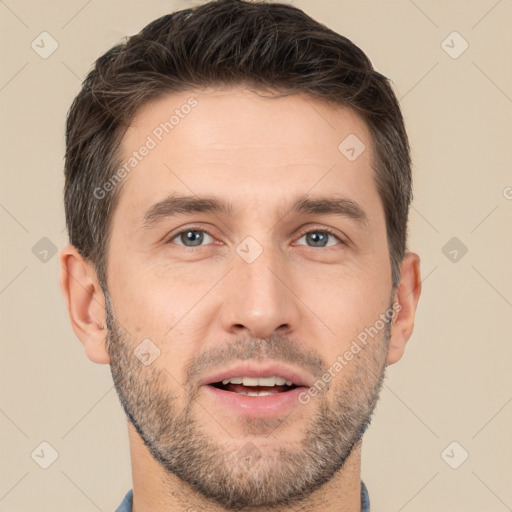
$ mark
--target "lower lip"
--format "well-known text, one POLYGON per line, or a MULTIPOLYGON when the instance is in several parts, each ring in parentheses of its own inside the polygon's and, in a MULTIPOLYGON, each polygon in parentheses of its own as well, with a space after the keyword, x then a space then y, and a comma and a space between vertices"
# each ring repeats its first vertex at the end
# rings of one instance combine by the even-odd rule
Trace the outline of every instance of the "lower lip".
POLYGON ((298 396, 308 388, 302 387, 298 387, 288 391, 265 396, 250 396, 220 389, 210 385, 204 385, 205 392, 223 408, 227 407, 239 414, 259 418, 274 417, 281 416, 290 411, 293 407, 301 404, 298 396))

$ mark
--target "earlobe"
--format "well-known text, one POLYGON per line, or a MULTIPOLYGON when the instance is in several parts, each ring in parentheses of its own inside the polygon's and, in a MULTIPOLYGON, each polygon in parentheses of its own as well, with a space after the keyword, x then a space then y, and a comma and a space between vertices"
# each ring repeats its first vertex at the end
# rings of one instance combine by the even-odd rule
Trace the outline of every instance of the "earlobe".
POLYGON ((394 299, 394 310, 398 312, 393 321, 390 333, 390 339, 387 360, 388 366, 400 360, 403 355, 406 344, 413 332, 415 315, 421 291, 420 258, 416 253, 408 252, 404 258, 401 267, 401 275, 394 299))
POLYGON ((91 264, 82 257, 74 246, 68 245, 60 252, 60 285, 65 301, 73 330, 84 346, 85 352, 91 361, 101 364, 108 364, 110 360, 106 345, 107 331, 106 327, 105 299, 95 271, 91 264))

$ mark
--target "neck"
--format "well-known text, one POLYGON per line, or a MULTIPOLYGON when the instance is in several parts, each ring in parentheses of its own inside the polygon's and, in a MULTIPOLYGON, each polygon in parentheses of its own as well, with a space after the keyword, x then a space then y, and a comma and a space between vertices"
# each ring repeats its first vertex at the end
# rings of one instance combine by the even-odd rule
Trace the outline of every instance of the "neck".
MULTIPOLYGON (((155 460, 134 428, 128 423, 133 483, 133 505, 132 512, 172 512, 176 511, 213 512, 228 512, 227 510, 208 500, 174 475, 167 472, 160 463, 155 460)), ((275 512, 297 512, 297 510, 306 510, 310 512, 360 512, 361 508, 360 494, 361 490, 360 481, 361 442, 353 448, 342 469, 338 471, 332 479, 307 497, 302 504, 290 507, 282 506, 275 508, 275 512)), ((249 512, 269 512, 268 508, 262 509, 251 508, 249 512)))

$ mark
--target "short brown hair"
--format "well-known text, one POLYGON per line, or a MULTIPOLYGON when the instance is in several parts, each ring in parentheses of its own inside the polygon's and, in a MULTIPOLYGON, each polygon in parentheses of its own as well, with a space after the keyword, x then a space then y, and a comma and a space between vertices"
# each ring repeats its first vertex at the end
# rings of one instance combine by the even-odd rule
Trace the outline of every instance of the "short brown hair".
POLYGON ((277 90, 286 94, 303 93, 332 104, 347 106, 360 115, 369 128, 375 147, 375 181, 385 212, 388 246, 392 271, 392 283, 395 288, 400 278, 400 268, 406 249, 408 213, 412 194, 410 153, 408 140, 398 101, 386 77, 374 70, 367 56, 348 39, 314 20, 298 8, 281 3, 253 2, 242 0, 217 0, 166 15, 150 23, 139 33, 112 48, 99 58, 85 80, 68 113, 66 129, 65 182, 65 213, 70 243, 94 266, 102 286, 107 289, 107 258, 112 216, 118 202, 121 187, 117 187, 99 201, 93 192, 113 176, 120 164, 119 151, 122 139, 137 110, 148 101, 166 94, 215 86, 244 86, 260 90, 277 90))

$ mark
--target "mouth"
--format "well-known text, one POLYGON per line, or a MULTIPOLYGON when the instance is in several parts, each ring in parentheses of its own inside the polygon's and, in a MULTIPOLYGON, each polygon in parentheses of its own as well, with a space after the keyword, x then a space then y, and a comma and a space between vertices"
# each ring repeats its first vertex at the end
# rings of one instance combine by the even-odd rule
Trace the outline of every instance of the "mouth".
POLYGON ((248 416, 258 418, 279 417, 289 413, 292 408, 300 405, 299 396, 313 384, 313 377, 297 371, 276 362, 261 366, 249 362, 245 363, 217 373, 206 378, 200 383, 208 398, 216 403, 221 413, 225 411, 229 414, 248 416))
POLYGON ((223 391, 230 392, 253 397, 258 396, 266 396, 288 392, 299 387, 290 380, 276 376, 259 378, 245 377, 236 377, 225 379, 221 381, 210 384, 212 386, 223 391))

